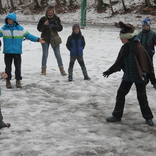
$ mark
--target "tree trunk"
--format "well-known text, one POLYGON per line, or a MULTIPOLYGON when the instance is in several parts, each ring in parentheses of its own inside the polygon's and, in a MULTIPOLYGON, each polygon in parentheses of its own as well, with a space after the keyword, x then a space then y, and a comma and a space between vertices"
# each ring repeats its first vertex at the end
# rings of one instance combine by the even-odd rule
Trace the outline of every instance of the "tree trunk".
POLYGON ((69 6, 72 7, 73 5, 73 0, 69 0, 69 6))
POLYGON ((66 0, 63 0, 63 4, 65 5, 67 3, 66 0))
POLYGON ((2 1, 0 0, 0 10, 4 9, 3 8, 2 5, 2 1))
POLYGON ((110 0, 110 6, 112 13, 112 15, 114 15, 114 11, 112 5, 112 1, 110 0))
POLYGON ((14 5, 13 0, 10 0, 11 4, 11 9, 14 10, 15 10, 15 9, 14 5))
POLYGON ((22 3, 23 5, 23 1, 21 0, 19 0, 21 6, 22 3))
POLYGON ((34 9, 40 8, 40 6, 38 2, 38 0, 34 0, 35 6, 34 4, 34 9))
POLYGON ((59 5, 60 5, 60 0, 56 0, 56 4, 59 5))
POLYGON ((47 0, 41 0, 41 7, 43 7, 47 6, 47 0))
POLYGON ((127 10, 124 0, 122 0, 123 7, 126 12, 127 10))
POLYGON ((101 11, 99 10, 102 10, 103 6, 103 0, 98 0, 97 9, 97 10, 101 11))
POLYGON ((148 8, 152 7, 150 0, 145 0, 146 6, 150 7, 148 8))

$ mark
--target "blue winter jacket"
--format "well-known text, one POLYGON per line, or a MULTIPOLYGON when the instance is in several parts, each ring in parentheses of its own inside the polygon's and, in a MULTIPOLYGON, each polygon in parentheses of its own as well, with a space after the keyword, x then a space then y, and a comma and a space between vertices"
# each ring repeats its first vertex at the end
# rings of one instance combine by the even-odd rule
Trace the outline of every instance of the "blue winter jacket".
POLYGON ((0 29, 0 37, 3 37, 3 53, 8 54, 22 54, 22 43, 24 36, 27 39, 32 41, 35 42, 39 41, 39 38, 32 35, 21 26, 19 25, 17 20, 16 15, 15 13, 11 13, 7 15, 4 21, 5 25, 0 29), (14 25, 9 25, 7 22, 8 17, 14 21, 14 25))
POLYGON ((83 35, 81 35, 81 31, 79 34, 71 33, 73 34, 69 36, 67 40, 66 46, 67 48, 70 52, 70 56, 82 56, 83 54, 83 50, 85 46, 85 41, 83 35))

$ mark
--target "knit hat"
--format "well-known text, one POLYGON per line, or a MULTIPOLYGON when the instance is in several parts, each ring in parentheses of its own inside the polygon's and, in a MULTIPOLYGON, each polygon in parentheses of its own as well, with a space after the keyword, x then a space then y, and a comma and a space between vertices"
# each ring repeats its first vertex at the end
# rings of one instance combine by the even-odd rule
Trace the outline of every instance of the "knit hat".
POLYGON ((124 24, 124 23, 120 21, 119 23, 115 23, 115 25, 116 27, 121 29, 120 32, 120 38, 130 39, 137 35, 138 33, 138 31, 134 29, 136 28, 132 25, 128 23, 129 24, 124 24))
POLYGON ((146 25, 150 27, 151 24, 150 19, 146 18, 147 19, 142 20, 142 26, 145 26, 146 25))
POLYGON ((48 10, 53 9, 55 8, 51 5, 50 5, 48 6, 47 6, 45 10, 46 10, 46 14, 48 10))
POLYGON ((78 28, 80 31, 80 27, 79 24, 74 24, 72 28, 73 32, 75 28, 78 28))

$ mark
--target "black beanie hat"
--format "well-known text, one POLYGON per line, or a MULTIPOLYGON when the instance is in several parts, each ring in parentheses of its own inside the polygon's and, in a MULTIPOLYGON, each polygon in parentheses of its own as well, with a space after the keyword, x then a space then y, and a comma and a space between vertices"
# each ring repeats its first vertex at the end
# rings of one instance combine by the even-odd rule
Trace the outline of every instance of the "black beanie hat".
POLYGON ((80 31, 80 27, 79 24, 74 24, 72 28, 73 32, 75 28, 78 28, 80 31))

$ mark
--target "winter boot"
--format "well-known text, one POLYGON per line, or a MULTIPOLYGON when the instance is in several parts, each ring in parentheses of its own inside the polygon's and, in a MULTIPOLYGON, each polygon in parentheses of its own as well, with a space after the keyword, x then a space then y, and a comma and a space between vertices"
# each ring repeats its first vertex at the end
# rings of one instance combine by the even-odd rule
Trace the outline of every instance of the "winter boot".
POLYGON ((22 88, 20 81, 19 79, 17 82, 16 80, 16 87, 18 88, 22 88))
POLYGON ((59 67, 61 75, 64 76, 66 76, 67 75, 64 70, 64 67, 62 66, 60 67, 59 67))
POLYGON ((73 81, 72 76, 69 76, 68 79, 68 81, 73 81))
POLYGON ((41 73, 42 75, 46 75, 46 66, 42 66, 41 69, 41 73))
POLYGON ((150 120, 146 120, 146 122, 149 126, 153 126, 154 125, 154 121, 153 123, 152 119, 148 119, 150 120))
POLYGON ((6 88, 11 89, 12 87, 10 80, 7 80, 6 83, 6 88))
POLYGON ((106 121, 109 122, 120 122, 121 120, 121 118, 118 118, 113 116, 111 117, 106 118, 106 121))
POLYGON ((84 80, 90 80, 92 78, 88 77, 88 75, 85 75, 84 78, 84 80))

